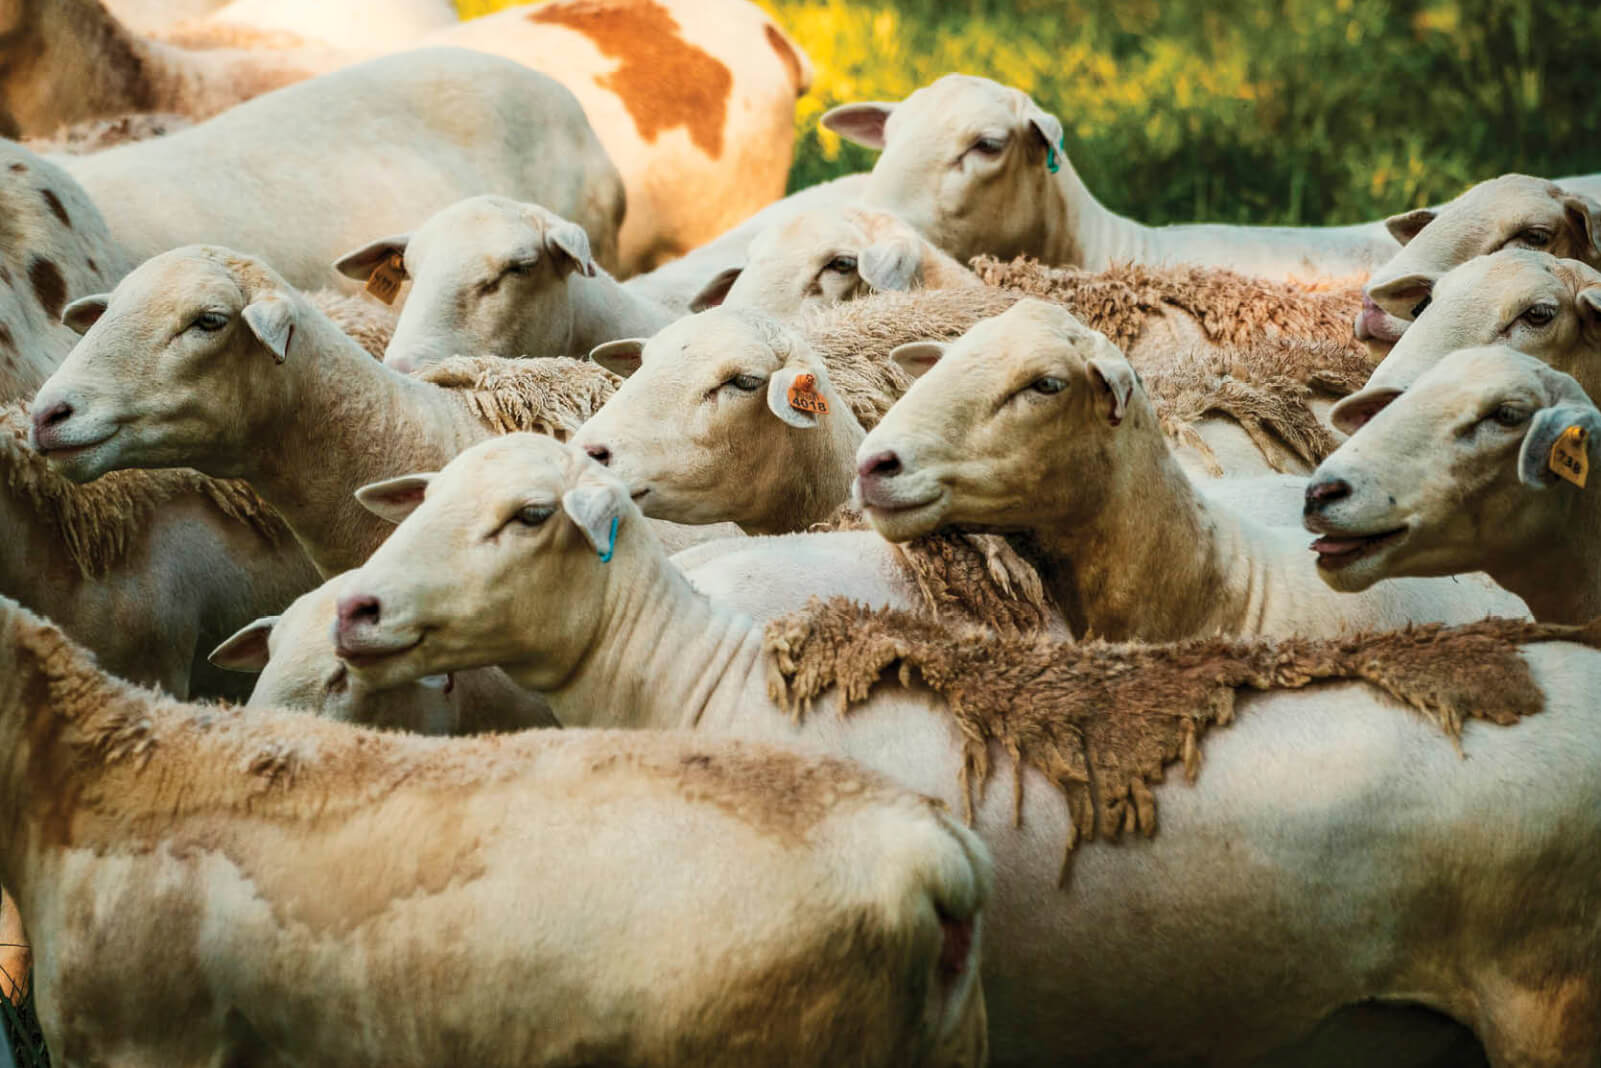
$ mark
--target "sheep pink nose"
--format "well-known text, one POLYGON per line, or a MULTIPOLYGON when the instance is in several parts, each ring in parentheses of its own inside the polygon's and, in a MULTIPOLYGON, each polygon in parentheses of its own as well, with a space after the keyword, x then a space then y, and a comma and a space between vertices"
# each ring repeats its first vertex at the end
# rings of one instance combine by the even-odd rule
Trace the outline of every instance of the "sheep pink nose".
POLYGON ((584 445, 584 451, 593 459, 603 466, 607 466, 611 457, 610 449, 605 446, 597 444, 584 445))
POLYGON ((381 617, 381 607, 379 599, 373 595, 357 594, 340 598, 337 605, 337 629, 339 637, 345 637, 361 626, 378 624, 381 617))
POLYGON ((33 413, 33 421, 36 431, 42 431, 48 428, 55 427, 71 418, 75 411, 69 402, 61 401, 47 409, 33 413))
POLYGON ((892 478, 901 472, 902 464, 894 450, 883 450, 867 458, 858 465, 858 475, 862 478, 892 478))
POLYGON ((1352 491, 1350 486, 1344 479, 1325 479, 1308 484, 1305 493, 1304 516, 1313 516, 1329 504, 1349 496, 1352 491))

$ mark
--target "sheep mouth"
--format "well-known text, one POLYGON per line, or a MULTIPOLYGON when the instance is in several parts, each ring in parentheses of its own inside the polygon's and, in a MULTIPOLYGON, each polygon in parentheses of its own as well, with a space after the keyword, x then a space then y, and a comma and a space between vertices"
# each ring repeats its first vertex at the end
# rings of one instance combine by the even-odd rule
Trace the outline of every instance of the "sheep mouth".
POLYGON ((1315 540, 1310 547, 1317 556, 1317 567, 1326 570, 1340 570, 1376 553, 1396 542, 1408 532, 1404 526, 1387 531, 1365 535, 1337 535, 1327 534, 1315 540))
POLYGON ((336 655, 351 668, 361 670, 381 663, 392 662, 418 648, 425 641, 426 634, 419 634, 415 639, 407 643, 388 646, 383 646, 373 642, 364 641, 352 643, 340 638, 336 645, 336 655))
POLYGON ((114 425, 99 436, 91 440, 60 440, 65 436, 59 432, 59 428, 51 428, 43 432, 35 431, 33 445, 36 452, 45 457, 55 460, 69 459, 80 456, 103 445, 117 435, 121 429, 121 425, 114 425))

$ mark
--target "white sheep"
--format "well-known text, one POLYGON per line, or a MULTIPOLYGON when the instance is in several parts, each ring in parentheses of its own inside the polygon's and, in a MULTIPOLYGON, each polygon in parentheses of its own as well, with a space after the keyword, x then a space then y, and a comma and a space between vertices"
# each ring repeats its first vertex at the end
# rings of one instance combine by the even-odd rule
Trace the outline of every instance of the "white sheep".
POLYGON ((191 242, 223 244, 261 255, 301 288, 327 284, 329 262, 373 235, 401 231, 419 217, 468 196, 494 191, 544 204, 585 227, 597 260, 613 264, 624 204, 622 182, 572 94, 555 81, 509 61, 457 49, 431 49, 366 62, 250 101, 199 125, 162 137, 58 161, 103 212, 111 234, 136 262, 191 242))
POLYGON ((1555 182, 1522 174, 1506 174, 1474 185, 1444 205, 1401 213, 1386 220, 1386 226, 1403 247, 1375 269, 1363 289, 1364 305, 1356 321, 1356 336, 1366 342, 1375 356, 1381 359, 1425 306, 1435 283, 1450 270, 1474 258, 1504 249, 1530 249, 1601 267, 1601 201, 1601 189, 1568 178, 1555 182))
MULTIPOLYGON (((241 26, 257 30, 280 31, 330 46, 360 52, 394 50, 414 43, 425 34, 454 27, 460 19, 453 0, 224 0, 219 5, 203 0, 215 9, 205 13, 205 27, 241 26)), ((113 13, 127 23, 118 8, 131 0, 109 0, 113 13)))
POLYGON ((467 672, 418 680, 388 689, 372 689, 362 678, 353 678, 334 652, 332 634, 341 575, 303 594, 277 614, 261 617, 242 627, 209 653, 209 662, 228 671, 253 673, 258 676, 249 694, 248 707, 302 709, 343 722, 432 734, 463 734, 558 726, 544 701, 495 670, 467 672))
POLYGON ((1248 1060, 1303 1033, 1334 1007, 1373 998, 1403 997, 1449 1008, 1483 1037, 1493 1057, 1549 1041, 1553 1060, 1577 1062, 1601 1052, 1601 1035, 1539 994, 1555 982, 1586 990, 1596 933, 1572 919, 1595 879, 1601 824, 1600 656, 1568 645, 1493 652, 1478 639, 1428 630, 1336 642, 1125 648, 989 638, 847 609, 784 621, 766 631, 693 592, 650 537, 625 489, 572 446, 517 434, 477 445, 440 473, 367 488, 370 502, 421 503, 345 589, 338 641, 354 673, 384 681, 419 677, 472 663, 500 663, 520 682, 545 692, 563 723, 660 728, 675 726, 826 747, 971 811, 1002 873, 985 924, 985 986, 996 1063, 1054 1064, 1076 1059, 1114 1061, 1136 1047, 1149 1059, 1248 1060), (1325 660, 1348 664, 1337 677, 1385 678, 1390 647, 1413 649, 1401 690, 1435 712, 1423 716, 1360 684, 1257 696, 1221 692, 1249 658, 1264 657, 1263 686, 1327 677, 1325 660), (1140 767, 1199 770, 1194 786, 1129 784, 1128 742, 1089 743, 1052 733, 1065 721, 1070 732, 1157 731, 1164 755, 1140 767), (1434 724, 1443 704, 1508 722, 1519 706, 1541 711, 1511 729, 1472 723, 1461 735, 1466 762, 1434 724), (1159 804, 1161 829, 1151 842, 1079 847, 1065 890, 1056 887, 1065 843, 1154 826, 1159 804), (1571 947, 1525 981, 1511 980, 1520 948, 1553 937, 1571 947), (1361 863, 1327 864, 1328 842, 1383 840, 1361 863), (1193 720, 1238 710, 1235 725, 1197 749, 1193 720), (1372 924, 1372 915, 1432 914, 1452 901, 1451 924, 1372 924), (1472 840, 1473 864, 1437 859, 1437 845, 1472 840), (1536 876, 1549 889, 1507 910, 1506 895, 1536 876), (1017 759, 1018 792, 984 779, 1017 759), (491 542, 465 534, 504 524, 491 542))
POLYGON ((1492 254, 1475 257, 1444 273, 1432 284, 1428 307, 1398 338, 1362 389, 1338 401, 1328 414, 1334 426, 1350 434, 1448 354, 1460 349, 1489 344, 1506 344, 1577 378, 1588 393, 1601 396, 1601 272, 1579 261, 1521 248, 1506 248, 1492 254))
POLYGON ((55 1057, 66 1063, 195 1065, 237 1061, 357 1064, 569 1065, 595 1058, 763 1068, 885 1064, 961 1068, 985 1063, 984 1002, 978 967, 992 866, 979 839, 932 803, 844 761, 690 734, 536 731, 478 739, 427 740, 270 711, 182 705, 108 677, 55 627, 0 599, 0 738, 10 758, 0 779, 8 804, 2 867, 34 942, 38 1018, 55 1057))
POLYGON ((490 351, 509 355, 585 357, 594 346, 613 339, 653 334, 678 316, 622 286, 594 261, 584 228, 541 206, 491 194, 460 201, 432 215, 413 232, 378 239, 342 256, 334 265, 343 275, 365 283, 378 268, 393 271, 393 258, 400 257, 399 274, 411 282, 384 360, 388 365, 406 373, 455 355, 490 351))
POLYGON ((1525 601, 1537 619, 1581 624, 1601 615, 1601 506, 1597 505, 1595 441, 1601 437, 1601 417, 1581 383, 1532 356, 1498 345, 1458 350, 1433 364, 1327 459, 1307 483, 1306 527, 1317 535, 1319 573, 1336 591, 1383 589, 1393 575, 1447 575, 1482 570, 1525 601))
POLYGON ((1052 264, 1069 264, 1100 271, 1115 264, 1216 266, 1271 279, 1342 278, 1366 273, 1393 255, 1397 245, 1381 223, 1325 228, 1257 227, 1204 224, 1150 228, 1108 210, 1088 191, 1067 157, 1062 123, 1023 92, 984 78, 953 74, 942 77, 898 103, 857 103, 836 108, 823 116, 823 124, 849 140, 882 152, 861 195, 863 203, 896 212, 959 261, 984 253, 1006 258, 1026 254, 1052 264))

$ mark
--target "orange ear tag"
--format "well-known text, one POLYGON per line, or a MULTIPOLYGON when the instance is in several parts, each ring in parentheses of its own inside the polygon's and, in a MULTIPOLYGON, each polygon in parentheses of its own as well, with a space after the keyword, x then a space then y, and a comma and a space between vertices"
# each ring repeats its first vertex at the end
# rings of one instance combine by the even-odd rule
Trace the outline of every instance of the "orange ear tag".
POLYGON ((816 377, 812 374, 803 374, 796 377, 788 390, 788 405, 797 410, 814 414, 826 414, 830 411, 827 402, 816 390, 816 377))
POLYGON ((366 283, 364 291, 387 305, 393 304, 406 277, 402 254, 393 253, 371 273, 366 283))
POLYGON ((1548 461, 1548 468, 1560 477, 1581 488, 1586 485, 1588 464, 1587 449, 1588 430, 1576 425, 1566 428, 1553 444, 1548 461))

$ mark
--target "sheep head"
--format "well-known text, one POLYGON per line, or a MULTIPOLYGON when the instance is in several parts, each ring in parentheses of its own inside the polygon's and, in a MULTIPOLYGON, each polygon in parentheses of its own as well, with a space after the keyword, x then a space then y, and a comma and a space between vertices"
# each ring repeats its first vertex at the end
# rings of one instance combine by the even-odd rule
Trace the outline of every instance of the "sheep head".
POLYGON ((1601 431, 1601 417, 1575 379, 1506 346, 1463 349, 1440 360, 1324 461, 1308 482, 1304 526, 1322 536, 1313 546, 1322 578, 1336 590, 1359 591, 1386 577, 1435 576, 1485 570, 1494 575, 1500 566, 1543 550, 1585 495, 1599 492, 1595 479, 1582 489, 1552 472, 1549 456, 1558 435, 1572 425, 1585 430, 1591 450, 1601 431))
POLYGON ((460 201, 431 216, 415 233, 380 239, 341 258, 334 266, 349 278, 365 281, 390 257, 400 254, 411 288, 385 355, 385 364, 406 373, 457 355, 553 356, 570 354, 574 315, 566 280, 575 274, 591 278, 597 271, 585 230, 539 205, 486 194, 460 201))
POLYGON ((299 294, 261 261, 217 247, 191 246, 155 256, 127 276, 111 294, 83 298, 65 307, 62 320, 84 335, 34 399, 31 444, 68 477, 87 482, 109 471, 129 467, 191 466, 224 477, 239 474, 245 454, 263 448, 266 435, 252 415, 270 408, 263 398, 287 399, 289 386, 277 368, 297 354, 296 330, 311 312, 299 294))
POLYGON ((1476 257, 1444 274, 1434 286, 1429 306, 1399 340, 1362 390, 1341 400, 1330 413, 1335 426, 1351 434, 1445 356, 1460 349, 1502 343, 1576 377, 1592 395, 1601 389, 1601 271, 1578 261, 1511 247, 1487 256, 1476 257))
POLYGON ((857 495, 872 526, 890 540, 907 540, 947 525, 986 530, 1027 530, 1044 524, 1063 529, 1096 512, 1116 472, 1114 448, 1166 448, 1155 425, 1155 414, 1131 366, 1105 336, 1087 327, 1058 305, 1027 298, 997 317, 982 321, 949 346, 925 342, 900 347, 892 356, 918 380, 858 448, 857 495))
POLYGON ((680 320, 647 341, 620 341, 597 347, 594 359, 627 379, 605 406, 581 428, 572 441, 619 477, 647 516, 690 524, 733 521, 752 533, 776 533, 803 528, 830 515, 848 496, 855 450, 864 432, 832 385, 824 363, 796 333, 760 312, 746 308, 717 308, 680 320))

